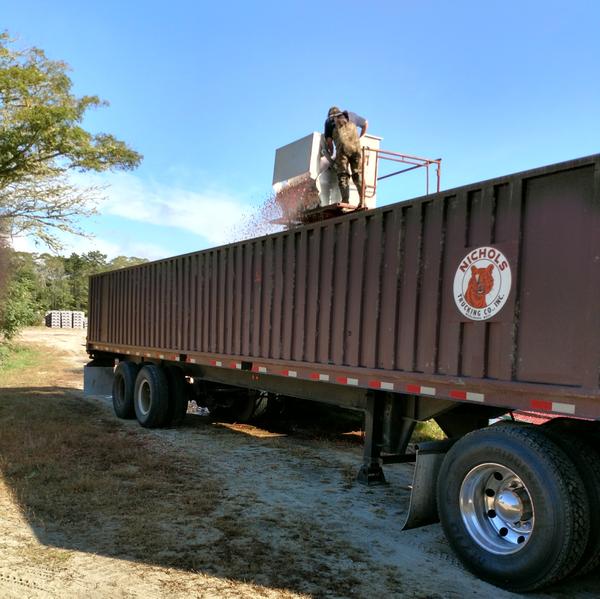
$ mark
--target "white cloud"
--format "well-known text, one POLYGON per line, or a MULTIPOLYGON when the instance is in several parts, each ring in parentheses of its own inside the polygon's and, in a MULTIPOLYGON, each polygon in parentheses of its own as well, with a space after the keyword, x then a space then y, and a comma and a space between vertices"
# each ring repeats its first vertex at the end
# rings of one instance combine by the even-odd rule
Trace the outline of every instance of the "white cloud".
MULTIPOLYGON (((118 256, 132 256, 154 260, 166 257, 173 253, 156 244, 126 240, 117 242, 107 240, 96 237, 85 237, 62 234, 57 234, 64 248, 58 253, 67 256, 74 252, 80 254, 97 251, 107 255, 108 259, 112 259, 118 256)), ((32 236, 14 236, 12 240, 12 246, 17 251, 42 253, 51 251, 46 245, 40 242, 36 242, 32 236)))
MULTIPOLYGON (((138 222, 174 228, 195 234, 202 239, 202 245, 214 246, 267 233, 272 230, 261 221, 269 221, 256 207, 242 201, 232 194, 209 185, 202 191, 192 191, 179 184, 169 185, 144 180, 132 173, 117 172, 100 174, 88 173, 71 175, 74 185, 87 188, 94 187, 100 190, 98 195, 105 198, 97 202, 98 212, 138 222)), ((96 237, 83 237, 57 232, 57 236, 64 248, 60 253, 64 255, 99 251, 107 255, 109 259, 121 255, 142 257, 152 260, 173 255, 173 251, 145 239, 135 239, 125 223, 108 239, 96 237)), ((47 247, 27 235, 13 238, 13 247, 19 251, 38 252, 48 251, 47 247)), ((189 180, 190 176, 182 172, 178 175, 179 180, 189 180)), ((82 224, 86 230, 93 230, 93 226, 82 224)))
MULTIPOLYGON (((11 238, 12 246, 15 251, 22 252, 39 252, 41 246, 36 245, 31 237, 21 235, 23 236, 15 236, 11 238)), ((45 249, 41 251, 45 251, 45 249)))
POLYGON ((195 234, 216 245, 230 242, 231 230, 241 223, 249 207, 237 198, 225 192, 208 188, 203 191, 192 191, 176 186, 167 186, 159 183, 144 181, 131 173, 112 173, 107 175, 85 175, 83 180, 78 181, 79 184, 106 186, 102 193, 108 198, 99 205, 100 212, 136 221, 158 225, 178 228, 195 234))

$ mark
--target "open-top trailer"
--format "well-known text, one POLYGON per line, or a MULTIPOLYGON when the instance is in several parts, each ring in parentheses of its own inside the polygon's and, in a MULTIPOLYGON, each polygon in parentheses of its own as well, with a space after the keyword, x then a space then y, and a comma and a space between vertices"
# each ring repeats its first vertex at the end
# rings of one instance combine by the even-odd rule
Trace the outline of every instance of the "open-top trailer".
POLYGON ((144 427, 175 425, 183 418, 191 391, 199 404, 243 420, 260 413, 273 396, 304 398, 365 412, 365 450, 358 479, 369 484, 384 481, 382 465, 417 460, 407 528, 440 520, 447 538, 467 568, 492 583, 516 591, 530 590, 597 567, 600 562, 600 465, 599 448, 600 390, 600 154, 429 195, 415 200, 361 212, 230 245, 92 276, 87 347, 93 367, 114 368, 113 403, 118 417, 136 417, 144 427), (414 454, 406 451, 416 422, 435 419, 449 440, 422 446, 414 454), (496 418, 519 411, 535 411, 551 418, 541 427, 496 418))

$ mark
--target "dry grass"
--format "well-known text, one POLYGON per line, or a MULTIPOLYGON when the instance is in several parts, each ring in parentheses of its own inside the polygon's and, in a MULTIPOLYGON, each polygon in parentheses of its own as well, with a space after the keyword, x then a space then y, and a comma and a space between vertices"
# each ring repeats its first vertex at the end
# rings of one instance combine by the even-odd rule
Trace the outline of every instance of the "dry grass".
POLYGON ((76 540, 73 544, 91 551, 112 554, 116 548, 138 559, 146 559, 175 546, 170 524, 185 523, 194 527, 202 524, 194 521, 197 513, 209 514, 218 501, 218 487, 208 474, 201 488, 191 485, 185 471, 185 463, 175 468, 171 457, 157 453, 142 436, 130 434, 117 423, 104 417, 98 407, 61 393, 14 389, 3 395, 0 405, 0 425, 3 431, 0 441, 0 467, 16 498, 31 521, 50 542, 56 533, 76 540), (194 509, 188 510, 180 497, 185 493, 193 493, 195 500, 187 503, 194 509))
MULTIPOLYGON (((82 399, 76 390, 47 385, 61 377, 62 362, 40 347, 14 353, 3 366, 0 397, 0 471, 13 497, 47 551, 23 546, 23 557, 31 563, 45 562, 46 567, 61 568, 75 550, 215 576, 278 589, 284 598, 288 589, 301 594, 318 588, 330 588, 333 596, 354 597, 358 581, 350 572, 339 578, 337 557, 340 552, 349 559, 352 550, 330 539, 328 531, 302 521, 264 513, 258 522, 249 507, 256 498, 227 495, 226 485, 206 462, 178 453, 160 438, 132 423, 119 422, 100 405, 82 399)), ((238 433, 206 423, 211 435, 232 437, 238 433)), ((278 444, 279 438, 255 440, 278 444)))

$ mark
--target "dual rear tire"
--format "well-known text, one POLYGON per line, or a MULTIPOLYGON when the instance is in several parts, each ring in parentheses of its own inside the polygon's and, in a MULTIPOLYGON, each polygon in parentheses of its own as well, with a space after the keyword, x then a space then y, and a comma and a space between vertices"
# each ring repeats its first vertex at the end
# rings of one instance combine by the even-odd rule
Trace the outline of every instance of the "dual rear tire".
POLYGON ((594 520, 591 513, 591 503, 600 491, 600 476, 592 483, 584 482, 585 473, 580 463, 553 436, 539 427, 505 424, 475 431, 460 439, 446 455, 439 474, 437 491, 438 511, 443 528, 451 546, 466 567, 479 577, 505 589, 517 592, 531 591, 559 580, 576 571, 586 571, 598 558, 598 530, 590 527, 594 520))
POLYGON ((184 418, 187 410, 187 394, 185 378, 182 371, 175 367, 169 366, 160 367, 154 364, 146 364, 141 367, 132 362, 124 361, 118 364, 115 370, 113 386, 113 407, 116 415, 120 418, 136 418, 141 425, 147 428, 156 428, 171 425, 180 425, 184 418))

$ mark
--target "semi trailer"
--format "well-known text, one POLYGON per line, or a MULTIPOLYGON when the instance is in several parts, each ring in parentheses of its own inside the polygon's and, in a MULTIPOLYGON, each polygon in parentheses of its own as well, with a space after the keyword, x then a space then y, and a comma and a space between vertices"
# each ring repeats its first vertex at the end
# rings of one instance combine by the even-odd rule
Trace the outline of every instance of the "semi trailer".
POLYGON ((384 482, 386 464, 417 463, 406 529, 439 521, 450 544, 467 569, 495 585, 514 591, 532 591, 572 575, 590 572, 600 564, 600 194, 600 154, 485 181, 224 246, 92 276, 90 281, 88 338, 89 368, 111 369, 114 412, 119 418, 135 418, 145 427, 175 426, 182 421, 190 398, 215 413, 246 421, 266 410, 270 401, 297 397, 364 412, 364 458, 356 479, 368 485, 384 482), (434 419, 448 439, 409 447, 416 423, 434 419), (524 411, 543 415, 543 426, 521 423, 514 415, 524 411))

